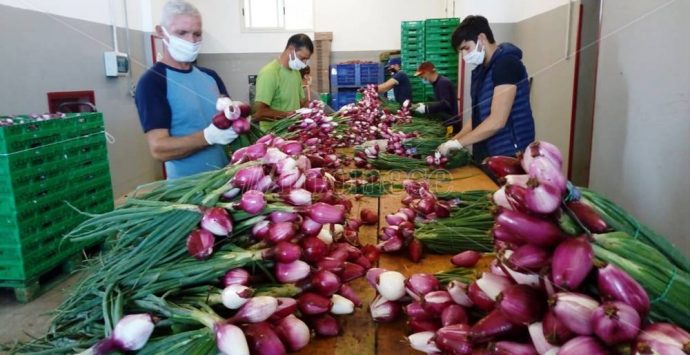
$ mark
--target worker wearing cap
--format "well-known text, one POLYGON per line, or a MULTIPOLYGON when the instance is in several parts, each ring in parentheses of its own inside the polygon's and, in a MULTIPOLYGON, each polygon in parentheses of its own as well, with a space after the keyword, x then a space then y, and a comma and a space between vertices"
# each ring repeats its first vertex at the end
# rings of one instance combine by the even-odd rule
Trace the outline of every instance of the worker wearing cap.
POLYGON ((463 58, 466 63, 475 67, 472 71, 471 81, 472 119, 464 121, 461 131, 450 140, 439 146, 439 152, 445 155, 450 151, 472 145, 474 161, 479 163, 489 156, 514 156, 525 149, 535 138, 535 127, 529 97, 529 82, 526 69, 521 60, 523 52, 511 43, 496 44, 487 19, 481 16, 467 16, 454 32, 452 36, 452 46, 463 54, 463 58))
POLYGON ((412 90, 409 78, 401 69, 401 62, 400 57, 391 57, 384 68, 391 73, 392 77, 385 82, 378 85, 378 93, 385 93, 392 89, 396 102, 402 104, 407 100, 411 101, 412 95, 412 90))
POLYGON ((455 87, 451 81, 446 77, 437 73, 435 66, 430 62, 423 62, 418 68, 414 75, 421 78, 424 82, 432 85, 436 101, 428 103, 421 103, 416 106, 415 111, 421 114, 428 114, 441 119, 446 120, 452 117, 457 116, 458 112, 455 87))

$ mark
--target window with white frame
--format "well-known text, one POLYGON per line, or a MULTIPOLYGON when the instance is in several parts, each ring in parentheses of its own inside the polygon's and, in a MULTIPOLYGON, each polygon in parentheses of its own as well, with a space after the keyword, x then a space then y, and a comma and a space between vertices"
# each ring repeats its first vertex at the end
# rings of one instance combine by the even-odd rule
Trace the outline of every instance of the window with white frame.
POLYGON ((313 31, 313 0, 243 0, 241 3, 241 12, 243 17, 242 26, 243 30, 249 32, 276 31, 313 31))

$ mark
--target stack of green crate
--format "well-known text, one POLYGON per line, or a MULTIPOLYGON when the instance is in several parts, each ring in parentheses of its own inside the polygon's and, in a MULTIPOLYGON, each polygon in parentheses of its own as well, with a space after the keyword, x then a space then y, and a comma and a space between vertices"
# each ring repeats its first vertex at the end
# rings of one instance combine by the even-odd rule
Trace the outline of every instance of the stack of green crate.
POLYGON ((412 99, 414 102, 425 101, 425 89, 426 85, 418 78, 413 76, 414 73, 425 58, 425 28, 424 21, 403 21, 401 24, 401 69, 407 74, 410 79, 412 90, 412 99))
MULTIPOLYGON (((78 213, 65 202, 80 210, 93 213, 107 212, 113 208, 113 199, 102 113, 75 113, 65 117, 42 120, 27 116, 10 118, 16 123, 8 126, 0 126, 0 287, 21 287, 37 281, 40 276, 54 268, 90 245, 63 241, 61 237, 86 218, 78 213)), ((0 120, 8 120, 0 116, 0 120)))
MULTIPOLYGON (((447 77, 457 86, 458 68, 458 53, 452 48, 451 41, 452 34, 460 22, 459 18, 444 18, 440 19, 429 19, 424 22, 425 46, 425 60, 434 64, 438 73, 447 77)), ((428 86, 426 94, 433 96, 433 90, 428 86)))

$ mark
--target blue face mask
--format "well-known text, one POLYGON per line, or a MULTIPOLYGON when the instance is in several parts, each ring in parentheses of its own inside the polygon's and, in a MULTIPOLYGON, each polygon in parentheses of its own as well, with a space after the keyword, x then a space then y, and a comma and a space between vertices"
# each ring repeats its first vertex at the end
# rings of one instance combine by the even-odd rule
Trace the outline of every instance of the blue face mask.
POLYGON ((421 81, 425 84, 429 84, 429 81, 425 79, 421 79, 421 81))

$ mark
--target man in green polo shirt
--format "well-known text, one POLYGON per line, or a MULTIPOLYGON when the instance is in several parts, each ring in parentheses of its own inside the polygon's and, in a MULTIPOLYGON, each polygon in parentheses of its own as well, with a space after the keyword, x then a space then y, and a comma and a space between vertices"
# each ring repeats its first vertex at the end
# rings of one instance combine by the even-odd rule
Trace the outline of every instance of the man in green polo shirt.
POLYGON ((253 118, 260 121, 260 127, 264 130, 270 129, 277 120, 288 116, 293 112, 307 104, 302 84, 300 70, 306 67, 314 49, 313 42, 306 34, 296 34, 289 38, 286 47, 279 57, 266 65, 258 72, 253 118))

